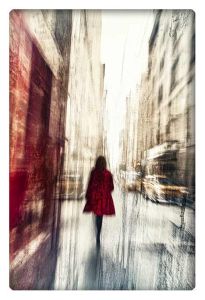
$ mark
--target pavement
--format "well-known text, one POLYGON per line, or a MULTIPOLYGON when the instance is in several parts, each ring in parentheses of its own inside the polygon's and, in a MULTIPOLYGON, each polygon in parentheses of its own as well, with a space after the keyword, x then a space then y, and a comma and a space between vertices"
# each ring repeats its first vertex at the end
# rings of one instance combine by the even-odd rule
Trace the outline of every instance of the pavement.
POLYGON ((82 214, 86 200, 68 200, 62 202, 61 219, 57 264, 55 274, 55 279, 52 288, 62 290, 180 290, 189 290, 195 287, 195 213, 193 209, 188 207, 183 210, 176 205, 157 204, 143 198, 141 194, 121 191, 116 185, 113 195, 116 211, 116 216, 104 217, 101 236, 101 246, 96 248, 95 233, 95 219, 93 214, 82 214))

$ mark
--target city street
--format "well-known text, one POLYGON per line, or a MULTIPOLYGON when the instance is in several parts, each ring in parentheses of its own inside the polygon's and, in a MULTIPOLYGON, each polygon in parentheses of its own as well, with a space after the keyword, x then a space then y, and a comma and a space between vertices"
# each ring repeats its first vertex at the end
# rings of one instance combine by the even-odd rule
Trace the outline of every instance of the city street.
POLYGON ((9 21, 9 69, 10 73, 9 134, 9 228, 10 288, 16 290, 192 290, 195 286, 195 14, 193 10, 170 10, 156 9, 124 11, 100 10, 17 10, 10 10, 9 21))
POLYGON ((180 207, 157 204, 145 199, 139 194, 122 192, 115 184, 115 190, 113 194, 116 210, 116 217, 104 217, 101 238, 101 245, 100 249, 96 249, 95 238, 95 228, 94 217, 90 214, 82 214, 85 201, 65 201, 62 203, 61 226, 59 249, 55 278, 54 289, 118 289, 188 289, 192 289, 194 286, 193 268, 194 270, 194 211, 186 207, 183 220, 180 207))

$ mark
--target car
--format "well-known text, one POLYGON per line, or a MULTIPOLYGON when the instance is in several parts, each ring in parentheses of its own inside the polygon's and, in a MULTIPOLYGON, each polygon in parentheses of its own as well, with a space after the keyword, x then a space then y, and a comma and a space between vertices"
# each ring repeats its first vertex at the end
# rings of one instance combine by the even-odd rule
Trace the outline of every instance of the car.
POLYGON ((83 187, 83 179, 82 175, 75 173, 70 173, 66 174, 63 174, 60 179, 59 184, 59 198, 63 200, 70 200, 81 199, 84 197, 85 193, 83 187))
POLYGON ((131 170, 127 170, 125 171, 121 171, 120 178, 121 187, 125 190, 128 191, 135 191, 139 190, 140 192, 141 186, 141 174, 142 173, 131 170))
POLYGON ((146 175, 143 181, 143 193, 145 197, 155 202, 160 203, 158 202, 170 203, 183 204, 188 194, 188 190, 186 187, 175 180, 167 177, 163 175, 146 175))

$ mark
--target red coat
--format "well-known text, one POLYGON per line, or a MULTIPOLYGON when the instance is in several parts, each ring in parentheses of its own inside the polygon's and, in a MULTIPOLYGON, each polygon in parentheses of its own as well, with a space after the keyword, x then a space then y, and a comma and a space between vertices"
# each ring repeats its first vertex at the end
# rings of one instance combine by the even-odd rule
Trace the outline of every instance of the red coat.
POLYGON ((86 196, 87 201, 84 210, 84 212, 92 212, 99 216, 106 215, 113 215, 115 214, 115 210, 113 201, 111 193, 112 192, 114 188, 112 174, 107 170, 106 169, 101 172, 95 169, 94 168, 91 172, 90 178, 87 189, 86 196))

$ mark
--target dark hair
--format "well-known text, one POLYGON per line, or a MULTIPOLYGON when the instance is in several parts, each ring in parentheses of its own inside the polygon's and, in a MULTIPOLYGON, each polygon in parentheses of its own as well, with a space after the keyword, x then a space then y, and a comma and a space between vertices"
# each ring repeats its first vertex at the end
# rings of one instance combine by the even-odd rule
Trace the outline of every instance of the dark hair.
POLYGON ((106 160, 104 156, 100 156, 96 159, 95 168, 96 169, 101 171, 104 170, 106 167, 106 160))

